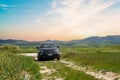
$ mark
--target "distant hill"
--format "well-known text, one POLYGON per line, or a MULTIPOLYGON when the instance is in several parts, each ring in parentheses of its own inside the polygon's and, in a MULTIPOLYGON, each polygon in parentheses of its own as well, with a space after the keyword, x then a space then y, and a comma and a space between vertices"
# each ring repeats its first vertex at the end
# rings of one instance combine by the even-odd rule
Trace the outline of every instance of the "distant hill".
POLYGON ((10 39, 4 40, 0 39, 0 43, 12 43, 10 44, 19 43, 17 44, 22 43, 27 43, 29 41, 20 40, 16 40, 10 39))
POLYGON ((9 39, 6 40, 0 39, 0 44, 37 44, 39 42, 32 42, 23 40, 19 40, 9 39))
MULTIPOLYGON (((59 45, 68 46, 100 46, 115 45, 120 45, 120 35, 115 35, 117 36, 108 36, 102 37, 96 36, 90 37, 83 39, 78 40, 64 41, 53 40, 49 40, 47 41, 51 41, 59 45)), ((34 44, 38 44, 37 45, 42 41, 37 42, 33 42, 22 40, 15 40, 11 39, 5 40, 0 39, 0 44, 25 44, 23 45, 28 44, 32 44, 30 45, 34 44)))
POLYGON ((76 46, 74 45, 78 46, 76 45, 81 46, 93 46, 102 45, 100 46, 109 45, 120 45, 120 35, 115 35, 117 36, 112 36, 98 37, 99 36, 90 37, 80 40, 74 40, 69 42, 69 44, 73 45, 76 46))

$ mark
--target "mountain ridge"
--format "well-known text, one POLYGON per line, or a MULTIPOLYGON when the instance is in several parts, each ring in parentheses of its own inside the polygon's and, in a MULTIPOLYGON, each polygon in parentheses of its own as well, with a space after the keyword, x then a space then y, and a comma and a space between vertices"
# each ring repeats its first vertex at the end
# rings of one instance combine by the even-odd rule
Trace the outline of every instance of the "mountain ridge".
MULTIPOLYGON (((87 46, 91 45, 89 46, 102 45, 120 45, 120 35, 115 35, 113 36, 106 36, 102 37, 96 36, 88 37, 83 39, 77 40, 64 41, 56 40, 47 40, 45 41, 50 41, 55 43, 59 45, 75 46, 87 46)), ((9 39, 5 39, 7 40, 0 39, 0 44, 38 44, 42 42, 44 41, 31 41, 21 40, 9 39)))

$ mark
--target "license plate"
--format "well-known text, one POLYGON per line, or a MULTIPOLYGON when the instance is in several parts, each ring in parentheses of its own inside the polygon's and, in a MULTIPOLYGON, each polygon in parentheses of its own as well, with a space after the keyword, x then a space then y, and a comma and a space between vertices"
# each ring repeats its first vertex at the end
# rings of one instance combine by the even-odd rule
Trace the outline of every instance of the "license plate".
POLYGON ((54 54, 48 54, 48 56, 52 56, 54 54))

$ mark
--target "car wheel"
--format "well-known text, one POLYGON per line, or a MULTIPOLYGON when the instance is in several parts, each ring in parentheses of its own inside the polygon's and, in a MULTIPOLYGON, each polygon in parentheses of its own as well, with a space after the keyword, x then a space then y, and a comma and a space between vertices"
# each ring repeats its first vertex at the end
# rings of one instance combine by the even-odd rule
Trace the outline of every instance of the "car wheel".
POLYGON ((58 59, 56 60, 60 60, 60 56, 56 58, 58 59))
POLYGON ((37 60, 40 61, 39 57, 37 60))
POLYGON ((37 60, 40 61, 41 59, 42 58, 38 57, 37 60))

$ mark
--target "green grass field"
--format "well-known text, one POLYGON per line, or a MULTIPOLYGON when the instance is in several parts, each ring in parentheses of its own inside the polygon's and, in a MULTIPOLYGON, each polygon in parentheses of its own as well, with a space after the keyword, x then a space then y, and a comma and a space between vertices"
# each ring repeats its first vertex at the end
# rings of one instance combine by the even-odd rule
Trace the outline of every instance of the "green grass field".
MULTIPOLYGON (((75 70, 67 66, 59 61, 34 61, 33 58, 24 56, 18 55, 18 53, 26 53, 37 52, 37 49, 31 48, 25 48, 21 49, 19 46, 11 45, 2 45, 4 46, 0 46, 0 79, 3 80, 28 80, 40 80, 45 77, 50 79, 53 80, 57 78, 61 78, 65 80, 97 80, 97 79, 89 75, 88 75, 81 71, 75 70), (51 70, 54 69, 55 71, 54 73, 54 71, 50 74, 42 74, 38 71, 43 70, 39 68, 43 66, 47 66, 46 67, 51 70), (26 76, 24 75, 28 75, 28 77, 26 76)), ((70 62, 74 62, 76 65, 85 67, 89 67, 93 69, 94 70, 99 70, 105 72, 109 71, 117 73, 120 73, 120 48, 119 46, 115 47, 116 46, 112 47, 100 48, 91 47, 87 48, 77 47, 60 47, 61 57, 62 60, 66 60, 70 62)))
POLYGON ((108 71, 110 71, 120 73, 120 49, 118 48, 113 48, 109 47, 111 48, 68 48, 60 50, 62 51, 62 59, 75 62, 77 64, 83 66, 87 66, 97 70, 108 71))

